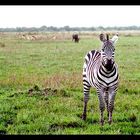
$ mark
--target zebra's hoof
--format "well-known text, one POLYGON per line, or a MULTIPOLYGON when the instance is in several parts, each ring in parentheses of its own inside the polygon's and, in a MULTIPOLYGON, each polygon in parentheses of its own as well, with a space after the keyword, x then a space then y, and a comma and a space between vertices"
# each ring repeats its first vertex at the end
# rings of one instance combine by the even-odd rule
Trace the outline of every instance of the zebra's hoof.
POLYGON ((102 127, 104 124, 104 120, 101 120, 100 123, 102 127))
POLYGON ((81 119, 85 121, 86 119, 86 115, 83 114, 81 118, 83 118, 81 119))
POLYGON ((110 126, 112 122, 112 121, 110 119, 108 122, 110 126))

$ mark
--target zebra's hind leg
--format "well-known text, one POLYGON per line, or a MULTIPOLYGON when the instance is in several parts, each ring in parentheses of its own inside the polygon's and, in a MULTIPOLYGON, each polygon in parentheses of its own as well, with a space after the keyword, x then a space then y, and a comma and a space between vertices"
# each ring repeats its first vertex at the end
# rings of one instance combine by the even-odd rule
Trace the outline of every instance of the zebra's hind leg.
POLYGON ((87 105, 89 98, 90 85, 89 85, 87 81, 83 81, 83 85, 84 97, 84 104, 82 118, 83 120, 87 120, 86 119, 87 114, 86 116, 87 109, 87 105))
POLYGON ((105 109, 105 105, 103 96, 103 92, 101 90, 97 90, 99 102, 100 114, 100 121, 101 125, 104 125, 104 117, 103 113, 105 109))

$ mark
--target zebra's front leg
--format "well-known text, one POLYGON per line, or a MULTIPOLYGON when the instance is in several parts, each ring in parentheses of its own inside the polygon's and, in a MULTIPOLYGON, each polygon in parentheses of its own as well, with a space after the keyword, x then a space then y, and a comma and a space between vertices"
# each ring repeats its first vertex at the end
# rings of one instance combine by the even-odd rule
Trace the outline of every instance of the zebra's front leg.
POLYGON ((83 120, 87 120, 86 119, 87 114, 86 116, 87 109, 87 105, 89 98, 89 96, 90 86, 86 86, 88 85, 84 86, 84 104, 82 118, 83 120))
POLYGON ((112 115, 114 107, 114 102, 116 93, 113 91, 111 93, 110 91, 109 98, 109 108, 108 106, 109 112, 109 116, 108 123, 111 124, 112 122, 112 115))
POLYGON ((104 125, 104 117, 103 113, 105 109, 105 105, 103 96, 103 92, 101 90, 97 90, 99 102, 100 114, 100 121, 101 125, 104 125))
POLYGON ((109 92, 105 91, 104 96, 105 104, 106 102, 107 115, 109 118, 109 113, 108 100, 108 93, 109 92))

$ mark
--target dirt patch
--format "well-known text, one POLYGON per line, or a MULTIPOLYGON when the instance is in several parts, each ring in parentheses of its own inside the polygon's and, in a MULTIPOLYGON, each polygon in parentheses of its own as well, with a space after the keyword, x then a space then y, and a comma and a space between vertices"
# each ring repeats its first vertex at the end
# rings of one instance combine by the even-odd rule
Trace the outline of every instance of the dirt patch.
POLYGON ((47 87, 49 88, 40 89, 39 86, 35 85, 34 86, 34 87, 29 89, 28 92, 29 96, 39 95, 48 96, 59 96, 70 97, 70 94, 64 90, 63 89, 57 90, 59 89, 54 89, 47 87))
POLYGON ((49 129, 47 130, 49 131, 53 131, 51 130, 56 131, 59 129, 71 128, 75 128, 80 127, 81 128, 85 127, 85 126, 77 122, 70 122, 66 124, 54 124, 50 125, 49 129))
POLYGON ((0 42, 0 47, 5 47, 6 46, 5 43, 0 42))

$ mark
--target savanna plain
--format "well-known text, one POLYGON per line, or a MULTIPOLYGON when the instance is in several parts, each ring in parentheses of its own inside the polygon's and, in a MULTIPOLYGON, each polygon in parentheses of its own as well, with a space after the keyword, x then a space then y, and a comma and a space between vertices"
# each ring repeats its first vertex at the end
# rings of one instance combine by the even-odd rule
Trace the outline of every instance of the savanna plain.
MULTIPOLYGON (((14 134, 28 134, 26 135, 35 134, 54 134, 52 135, 59 134, 96 134, 100 135, 105 134, 121 134, 140 135, 140 32, 119 32, 119 39, 116 44, 115 55, 115 60, 118 65, 120 78, 119 81, 119 86, 115 100, 115 106, 113 114, 113 122, 110 126, 107 121, 107 114, 105 109, 105 123, 102 127, 99 122, 100 115, 98 98, 95 89, 92 88, 90 92, 90 99, 88 103, 87 120, 83 121, 81 117, 83 110, 83 97, 82 74, 84 59, 87 52, 94 49, 100 49, 101 43, 99 39, 99 32, 92 32, 88 33, 84 32, 79 32, 80 41, 77 43, 72 42, 71 35, 73 33, 67 32, 62 33, 26 33, 27 38, 23 37, 23 33, 1 33, 0 36, 0 134, 7 134, 5 135, 14 134), (30 38, 32 34, 35 36, 30 38)), ((114 32, 111 32, 110 38, 114 32)))

